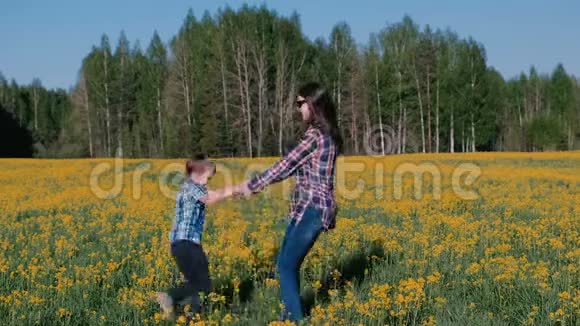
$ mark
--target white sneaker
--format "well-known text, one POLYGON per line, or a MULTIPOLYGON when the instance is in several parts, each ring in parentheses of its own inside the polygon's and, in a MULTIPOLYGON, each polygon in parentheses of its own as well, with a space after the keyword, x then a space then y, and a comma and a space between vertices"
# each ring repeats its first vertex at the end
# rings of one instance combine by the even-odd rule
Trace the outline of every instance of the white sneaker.
POLYGON ((164 318, 169 319, 174 319, 175 317, 175 311, 173 301, 172 299, 167 293, 163 292, 157 292, 157 301, 164 315, 164 318))

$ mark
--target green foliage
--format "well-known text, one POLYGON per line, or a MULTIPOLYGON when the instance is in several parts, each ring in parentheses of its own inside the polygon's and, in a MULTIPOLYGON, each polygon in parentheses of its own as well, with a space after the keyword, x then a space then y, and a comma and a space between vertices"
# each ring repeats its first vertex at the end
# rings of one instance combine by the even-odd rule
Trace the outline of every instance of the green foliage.
POLYGON ((302 130, 293 106, 298 87, 304 82, 314 80, 321 82, 335 99, 347 154, 364 154, 369 131, 380 126, 389 127, 393 152, 444 151, 537 150, 555 145, 562 149, 574 149, 580 142, 580 85, 559 63, 550 76, 541 74, 532 66, 528 72, 507 81, 488 64, 485 47, 471 37, 463 38, 450 29, 442 30, 420 25, 407 15, 372 34, 366 44, 356 44, 348 23, 338 22, 326 37, 309 40, 302 31, 298 13, 285 17, 266 7, 245 5, 236 10, 226 7, 212 14, 206 11, 200 17, 189 10, 174 37, 164 42, 156 31, 144 51, 122 31, 114 47, 105 34, 83 59, 77 83, 72 90, 46 90, 37 78, 30 85, 22 86, 0 75, 0 104, 34 135, 38 156, 76 156, 111 157, 120 151, 126 157, 187 157, 193 151, 204 151, 216 156, 279 155, 284 144, 298 136, 302 130), (537 130, 537 126, 552 128, 543 137, 537 130))
POLYGON ((562 149, 564 139, 564 135, 562 131, 562 125, 557 118, 548 116, 542 116, 536 118, 529 123, 528 132, 528 136, 533 145, 537 147, 541 150, 550 149, 562 149))

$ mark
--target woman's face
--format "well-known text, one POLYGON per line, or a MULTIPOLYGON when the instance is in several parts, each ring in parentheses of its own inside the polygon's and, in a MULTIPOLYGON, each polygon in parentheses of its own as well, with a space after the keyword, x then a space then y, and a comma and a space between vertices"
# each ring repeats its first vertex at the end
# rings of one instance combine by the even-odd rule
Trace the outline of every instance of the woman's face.
POLYGON ((297 96, 297 100, 296 103, 298 111, 300 111, 302 116, 303 121, 309 121, 311 117, 312 113, 307 102, 306 102, 305 98, 301 96, 297 96))

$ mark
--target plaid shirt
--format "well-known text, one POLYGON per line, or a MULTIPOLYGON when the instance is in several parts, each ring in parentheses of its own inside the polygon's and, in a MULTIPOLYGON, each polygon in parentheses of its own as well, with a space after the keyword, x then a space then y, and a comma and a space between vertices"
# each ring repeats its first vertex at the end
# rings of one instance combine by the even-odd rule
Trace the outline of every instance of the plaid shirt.
POLYGON ((205 220, 205 204, 198 200, 207 195, 207 190, 205 186, 194 182, 188 178, 182 185, 180 190, 176 196, 175 221, 169 236, 172 243, 179 240, 188 240, 200 244, 205 220))
POLYGON ((248 187, 254 193, 261 191, 270 184, 282 181, 290 176, 295 175, 296 182, 293 194, 289 218, 299 223, 307 207, 311 205, 322 210, 322 223, 325 231, 335 228, 336 201, 334 194, 334 178, 337 152, 337 148, 330 136, 324 134, 317 128, 309 127, 303 140, 293 149, 266 171, 250 180, 248 187))

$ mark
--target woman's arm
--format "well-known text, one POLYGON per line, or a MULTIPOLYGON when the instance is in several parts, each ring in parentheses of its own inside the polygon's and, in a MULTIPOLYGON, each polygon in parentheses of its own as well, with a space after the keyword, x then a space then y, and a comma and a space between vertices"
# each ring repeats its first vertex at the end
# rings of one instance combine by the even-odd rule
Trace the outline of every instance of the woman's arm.
POLYGON ((306 134, 306 137, 295 147, 284 156, 284 158, 278 161, 267 170, 261 174, 253 178, 247 182, 246 187, 240 187, 243 189, 245 188, 253 193, 261 191, 270 184, 282 181, 288 177, 312 157, 318 146, 317 135, 315 130, 309 129, 306 134))

